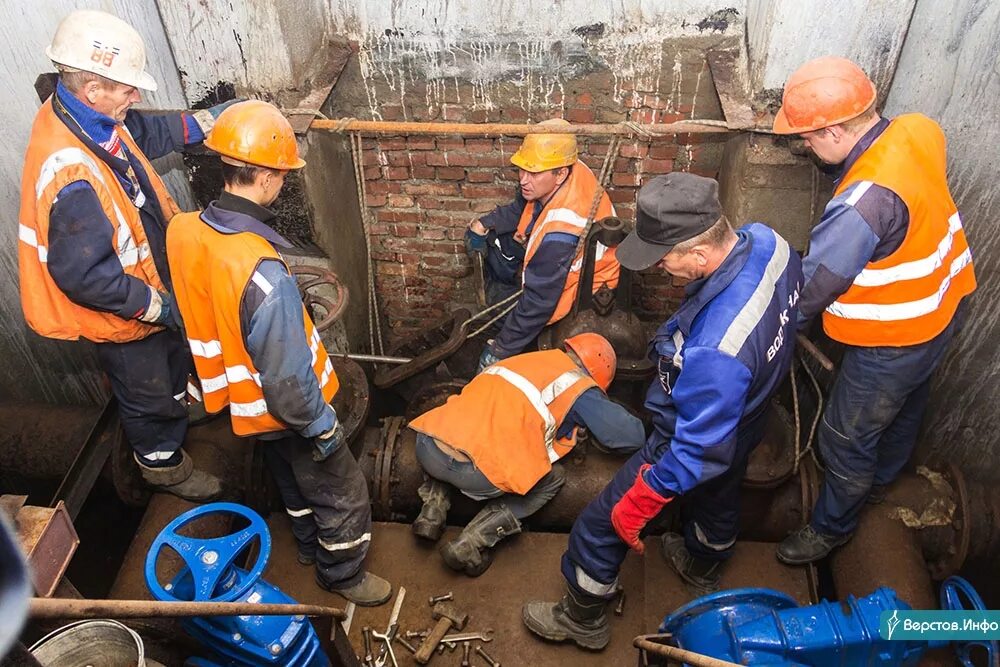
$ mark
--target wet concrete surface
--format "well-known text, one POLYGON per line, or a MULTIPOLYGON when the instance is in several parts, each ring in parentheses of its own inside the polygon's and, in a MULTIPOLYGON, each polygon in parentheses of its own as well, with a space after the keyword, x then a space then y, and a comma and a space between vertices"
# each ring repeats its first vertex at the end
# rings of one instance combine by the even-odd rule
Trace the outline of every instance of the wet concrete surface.
MULTIPOLYGON (((433 622, 428 597, 453 591, 455 605, 470 615, 467 633, 492 628, 496 638, 482 647, 495 659, 506 665, 590 665, 635 664, 636 654, 631 641, 639 634, 655 632, 665 615, 691 598, 678 578, 670 571, 660 555, 658 539, 648 538, 646 556, 628 555, 620 579, 627 595, 623 616, 612 616, 612 642, 603 653, 585 652, 570 646, 539 641, 521 623, 521 607, 526 601, 538 599, 554 601, 561 596, 564 584, 558 566, 568 538, 566 534, 524 533, 501 544, 492 567, 480 578, 470 578, 447 569, 435 549, 417 542, 406 524, 378 523, 373 526, 373 542, 367 565, 372 572, 388 577, 396 589, 402 584, 407 592, 400 616, 400 631, 427 629, 433 622)), ((724 575, 723 587, 765 586, 783 590, 802 602, 810 601, 806 571, 781 566, 774 557, 774 544, 741 542, 724 575)), ((296 550, 287 518, 274 513, 269 520, 273 539, 272 556, 264 577, 300 602, 344 606, 344 599, 319 589, 313 582, 313 569, 296 563, 296 550)), ((378 608, 356 608, 348 637, 359 654, 362 646, 361 631, 365 625, 384 633, 392 607, 392 601, 378 608)), ((456 665, 461 663, 461 649, 435 656, 429 664, 456 665)), ((416 665, 404 648, 395 646, 400 665, 416 665)), ((442 540, 452 539, 459 531, 450 528, 442 540)), ((485 665, 485 661, 473 654, 472 665, 485 665)))

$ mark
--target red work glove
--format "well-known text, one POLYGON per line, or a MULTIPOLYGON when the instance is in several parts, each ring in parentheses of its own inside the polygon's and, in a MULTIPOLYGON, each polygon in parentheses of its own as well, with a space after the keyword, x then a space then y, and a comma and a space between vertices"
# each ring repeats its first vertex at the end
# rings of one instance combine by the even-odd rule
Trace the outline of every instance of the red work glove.
POLYGON ((650 468, 651 464, 644 464, 640 468, 634 484, 630 488, 614 506, 611 513, 612 524, 616 532, 625 543, 640 554, 644 554, 644 543, 639 539, 639 534, 649 521, 653 519, 673 497, 664 498, 648 486, 643 477, 643 473, 650 468))

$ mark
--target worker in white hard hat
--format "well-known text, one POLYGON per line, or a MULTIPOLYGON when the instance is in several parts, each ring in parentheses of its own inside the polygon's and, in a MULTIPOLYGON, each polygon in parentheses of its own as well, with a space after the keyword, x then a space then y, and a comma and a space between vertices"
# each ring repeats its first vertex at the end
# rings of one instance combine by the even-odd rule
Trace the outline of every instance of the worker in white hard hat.
POLYGON ((46 52, 60 74, 56 90, 42 105, 35 118, 24 165, 19 226, 19 270, 22 307, 28 326, 45 337, 68 340, 86 339, 95 343, 100 365, 109 376, 125 432, 145 480, 153 486, 192 501, 207 501, 221 494, 219 479, 196 469, 181 448, 188 426, 186 387, 192 363, 175 317, 165 249, 166 224, 179 210, 149 161, 202 140, 221 107, 200 112, 146 115, 131 108, 140 100, 140 90, 156 91, 156 82, 146 70, 146 54, 142 38, 129 24, 104 11, 82 10, 72 12, 61 21, 46 52))

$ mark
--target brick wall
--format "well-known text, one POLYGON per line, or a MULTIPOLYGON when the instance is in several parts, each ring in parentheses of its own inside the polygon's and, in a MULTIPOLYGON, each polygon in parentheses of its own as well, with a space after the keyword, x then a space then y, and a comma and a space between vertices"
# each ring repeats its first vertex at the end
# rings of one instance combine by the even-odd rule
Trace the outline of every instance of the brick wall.
MULTIPOLYGON (((393 340, 429 325, 460 305, 476 310, 472 267, 464 251, 463 238, 468 222, 515 196, 517 172, 508 160, 520 144, 520 137, 495 138, 415 135, 366 138, 362 144, 368 206, 375 220, 371 232, 372 251, 381 309, 393 340)), ((348 72, 344 89, 339 87, 332 114, 365 117, 358 108, 370 103, 369 117, 384 120, 441 120, 461 122, 534 122, 558 116, 576 123, 609 123, 631 120, 642 123, 667 123, 686 118, 722 118, 702 46, 696 41, 686 44, 665 43, 655 71, 623 78, 606 69, 594 69, 547 89, 543 97, 526 103, 524 90, 508 83, 497 83, 486 103, 481 83, 457 80, 442 92, 431 81, 408 81, 404 95, 400 83, 348 72), (350 96, 352 76, 358 77, 354 98, 350 96)), ((637 187, 650 177, 679 169, 714 177, 718 173, 725 136, 693 134, 660 139, 625 139, 614 164, 609 193, 619 215, 632 224, 637 187)), ((661 319, 675 307, 683 291, 674 281, 653 271, 636 276, 633 302, 643 318, 661 319)), ((581 159, 598 174, 608 150, 609 137, 579 137, 581 159)))

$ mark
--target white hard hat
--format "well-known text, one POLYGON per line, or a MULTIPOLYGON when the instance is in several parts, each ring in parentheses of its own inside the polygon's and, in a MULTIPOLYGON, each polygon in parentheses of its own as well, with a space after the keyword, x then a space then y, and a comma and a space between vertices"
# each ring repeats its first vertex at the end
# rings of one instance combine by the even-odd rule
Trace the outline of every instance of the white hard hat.
POLYGON ((145 71, 146 61, 145 46, 139 33, 130 25, 112 14, 96 10, 76 10, 67 15, 60 23, 50 44, 45 51, 47 57, 55 64, 67 68, 94 73, 123 84, 150 91, 157 90, 156 80, 145 71))

